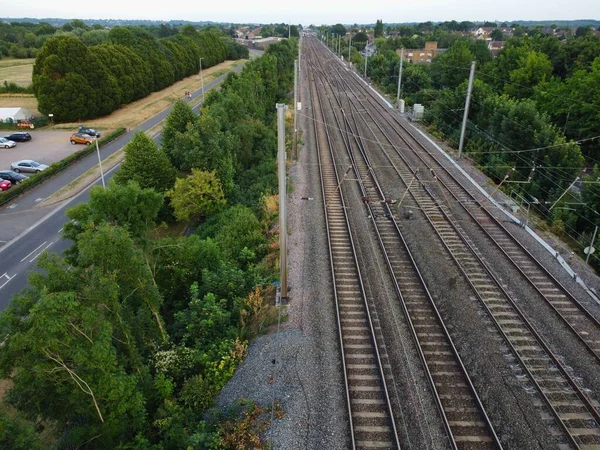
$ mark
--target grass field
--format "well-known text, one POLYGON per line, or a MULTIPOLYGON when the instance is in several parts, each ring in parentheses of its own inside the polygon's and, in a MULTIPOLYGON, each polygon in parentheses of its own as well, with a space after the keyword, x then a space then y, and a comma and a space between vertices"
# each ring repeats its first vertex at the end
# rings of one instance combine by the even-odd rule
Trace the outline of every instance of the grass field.
POLYGON ((35 60, 34 58, 26 59, 21 59, 7 58, 5 59, 0 59, 0 83, 4 85, 4 81, 12 82, 20 86, 27 87, 32 83, 32 77, 33 67, 35 60))

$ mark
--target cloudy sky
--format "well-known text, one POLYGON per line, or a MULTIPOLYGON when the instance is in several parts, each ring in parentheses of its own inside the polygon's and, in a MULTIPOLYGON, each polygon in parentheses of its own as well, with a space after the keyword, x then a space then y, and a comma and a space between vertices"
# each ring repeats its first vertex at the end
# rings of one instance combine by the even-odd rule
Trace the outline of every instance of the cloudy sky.
POLYGON ((600 0, 574 0, 568 1, 542 0, 380 0, 373 2, 361 0, 346 1, 338 0, 311 0, 293 1, 253 0, 198 1, 182 0, 175 2, 161 1, 144 3, 112 0, 82 2, 73 0, 50 1, 46 0, 28 0, 24 9, 24 2, 2 0, 1 17, 67 18, 90 19, 132 19, 209 21, 242 23, 247 22, 266 23, 281 22, 307 25, 311 24, 350 23, 374 23, 377 18, 387 22, 412 22, 458 20, 483 21, 548 20, 600 19, 600 0))

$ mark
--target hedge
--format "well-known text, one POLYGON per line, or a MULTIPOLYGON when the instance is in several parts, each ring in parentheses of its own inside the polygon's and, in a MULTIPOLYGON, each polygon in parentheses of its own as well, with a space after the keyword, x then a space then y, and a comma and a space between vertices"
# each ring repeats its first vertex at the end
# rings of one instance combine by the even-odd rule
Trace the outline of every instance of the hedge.
MULTIPOLYGON (((74 153, 59 161, 52 164, 45 170, 29 176, 29 178, 18 184, 13 186, 7 191, 0 192, 0 206, 5 204, 20 195, 30 190, 35 186, 59 173, 74 163, 80 160, 96 150, 95 143, 88 145, 83 149, 74 153)), ((99 148, 115 140, 126 132, 126 128, 120 128, 98 140, 99 148)))

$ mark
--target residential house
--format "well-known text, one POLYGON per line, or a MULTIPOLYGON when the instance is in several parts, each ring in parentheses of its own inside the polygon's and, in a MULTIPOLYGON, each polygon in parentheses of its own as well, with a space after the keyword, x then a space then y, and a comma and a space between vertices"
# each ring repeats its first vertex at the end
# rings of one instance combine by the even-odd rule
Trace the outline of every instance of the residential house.
POLYGON ((491 53, 493 57, 497 57, 499 53, 505 45, 505 41, 488 41, 487 46, 491 53))
MULTIPOLYGON (((432 59, 443 50, 437 48, 437 41, 426 41, 424 49, 404 49, 404 55, 405 59, 411 62, 416 63, 431 63, 432 59)), ((396 52, 399 56, 402 49, 397 49, 396 52)))

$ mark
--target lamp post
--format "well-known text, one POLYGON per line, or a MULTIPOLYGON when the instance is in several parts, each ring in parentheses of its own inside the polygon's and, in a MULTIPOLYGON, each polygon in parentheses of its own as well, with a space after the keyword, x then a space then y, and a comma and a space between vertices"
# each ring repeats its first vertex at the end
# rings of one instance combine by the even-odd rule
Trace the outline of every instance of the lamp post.
POLYGON ((104 189, 106 189, 104 175, 102 165, 101 157, 99 149, 98 140, 97 136, 95 139, 95 143, 98 157, 102 183, 104 189))
POLYGON ((204 58, 200 58, 200 74, 201 78, 202 100, 203 104, 205 99, 204 88, 203 76, 202 67, 202 59, 204 58))

